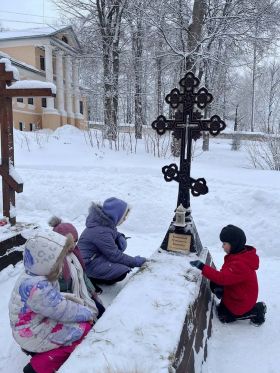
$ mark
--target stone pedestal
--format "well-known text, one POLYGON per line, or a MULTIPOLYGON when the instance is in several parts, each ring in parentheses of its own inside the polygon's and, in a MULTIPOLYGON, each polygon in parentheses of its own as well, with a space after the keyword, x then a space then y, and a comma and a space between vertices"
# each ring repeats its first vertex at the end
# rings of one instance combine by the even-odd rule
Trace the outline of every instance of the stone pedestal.
MULTIPOLYGON (((189 261, 197 258, 196 254, 184 255, 174 254, 161 250, 153 255, 150 260, 131 277, 86 338, 75 350, 58 372, 67 373, 74 369, 76 373, 89 372, 128 372, 155 373, 159 372, 200 373, 203 364, 207 356, 207 341, 211 334, 213 301, 207 281, 202 278, 199 271, 190 266, 189 261)), ((204 250, 199 257, 206 263, 211 264, 211 258, 208 252, 204 250)))
MULTIPOLYGON (((199 293, 197 298, 193 304, 191 304, 188 310, 182 330, 174 361, 172 365, 176 373, 197 373, 201 371, 202 364, 206 361, 207 355, 207 342, 211 335, 213 311, 213 302, 211 292, 207 280, 203 277, 200 287, 199 293)), ((207 252, 205 263, 212 265, 211 255, 207 252)))

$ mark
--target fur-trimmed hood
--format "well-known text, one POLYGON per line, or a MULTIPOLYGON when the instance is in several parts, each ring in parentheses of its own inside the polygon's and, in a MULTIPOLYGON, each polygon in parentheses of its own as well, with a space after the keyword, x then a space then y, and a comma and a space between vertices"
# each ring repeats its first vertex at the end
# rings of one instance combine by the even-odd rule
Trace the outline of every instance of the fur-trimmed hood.
POLYGON ((89 214, 86 220, 86 227, 88 228, 92 228, 98 226, 106 226, 113 229, 116 227, 116 224, 103 212, 102 207, 100 204, 92 203, 92 204, 89 209, 89 214))
POLYGON ((89 209, 89 214, 86 221, 86 226, 89 228, 93 227, 97 225, 107 226, 111 228, 115 227, 123 222, 129 210, 128 203, 120 199, 114 197, 110 197, 104 201, 103 205, 92 203, 89 209))
POLYGON ((73 237, 70 235, 65 237, 57 233, 50 231, 39 231, 32 237, 27 240, 25 244, 25 248, 23 257, 25 270, 32 275, 45 276, 47 277, 49 281, 53 281, 57 279, 62 268, 64 258, 71 249, 73 249, 74 245, 73 237))

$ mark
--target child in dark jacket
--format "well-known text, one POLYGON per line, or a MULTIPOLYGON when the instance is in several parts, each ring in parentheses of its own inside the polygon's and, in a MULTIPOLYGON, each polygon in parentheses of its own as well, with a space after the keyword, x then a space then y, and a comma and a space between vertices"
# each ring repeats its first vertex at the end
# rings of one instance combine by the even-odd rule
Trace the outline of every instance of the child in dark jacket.
POLYGON ((221 322, 226 323, 244 319, 250 319, 252 323, 258 326, 265 322, 266 305, 262 302, 256 302, 258 297, 258 284, 256 271, 259 267, 259 258, 254 247, 246 245, 246 237, 243 230, 233 225, 228 225, 221 230, 220 239, 223 243, 223 248, 226 254, 223 265, 220 272, 198 260, 189 262, 192 266, 196 267, 202 271, 202 275, 210 280, 210 287, 212 291, 221 301, 217 308, 218 316, 221 322))
POLYGON ((82 233, 78 242, 79 247, 85 264, 87 275, 96 283, 111 284, 123 280, 133 267, 141 267, 147 259, 138 255, 134 257, 124 254, 127 245, 126 240, 124 235, 117 231, 117 227, 124 222, 129 211, 128 203, 118 198, 113 197, 104 201, 102 206, 93 203, 89 210, 89 214, 86 220, 86 228, 82 233))

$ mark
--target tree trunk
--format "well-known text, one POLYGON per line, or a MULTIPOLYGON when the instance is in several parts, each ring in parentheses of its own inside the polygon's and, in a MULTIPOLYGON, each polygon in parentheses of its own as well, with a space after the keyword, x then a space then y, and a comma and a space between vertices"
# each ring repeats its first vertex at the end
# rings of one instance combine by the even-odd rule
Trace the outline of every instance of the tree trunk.
MULTIPOLYGON (((156 85, 157 105, 157 114, 158 116, 162 114, 163 113, 163 109, 162 90, 162 57, 158 56, 156 58, 156 72, 157 76, 156 85)), ((160 50, 159 48, 159 53, 161 53, 160 50)))
POLYGON ((204 18, 206 14, 207 5, 204 0, 194 0, 192 16, 192 22, 188 28, 188 52, 189 54, 186 59, 186 70, 194 70, 195 66, 195 58, 192 54, 200 49, 199 42, 201 39, 202 30, 204 18))
MULTIPOLYGON (((234 134, 234 136, 232 144, 231 150, 236 151, 240 149, 241 142, 240 140, 240 136, 234 134)), ((238 104, 236 107, 235 118, 234 127, 234 131, 235 133, 238 129, 238 104)))
POLYGON ((142 67, 143 63, 142 59, 143 57, 143 33, 141 13, 138 12, 135 26, 131 22, 132 34, 132 42, 134 58, 135 87, 135 94, 134 98, 135 108, 135 139, 142 139, 142 128, 143 124, 145 124, 143 112, 142 97, 143 94, 142 89, 142 79, 143 71, 142 67))
POLYGON ((252 90, 251 109, 251 115, 250 128, 251 132, 254 132, 255 111, 255 89, 256 71, 256 44, 255 42, 254 47, 253 62, 252 81, 252 90))
POLYGON ((119 68, 119 46, 121 21, 122 15, 126 0, 117 0, 112 3, 101 0, 96 0, 99 28, 102 39, 103 53, 103 70, 104 92, 104 113, 105 135, 111 140, 116 141, 117 137, 118 105, 118 90, 119 68))
POLYGON ((103 64, 104 86, 104 117, 105 133, 105 137, 107 138, 113 139, 113 123, 112 108, 113 110, 112 103, 112 86, 110 66, 110 56, 107 45, 106 45, 104 46, 103 47, 103 64))
POLYGON ((126 122, 130 124, 132 123, 132 99, 131 94, 132 96, 131 87, 131 80, 127 75, 126 80, 127 78, 126 87, 127 85, 126 92, 127 90, 126 97, 126 122))

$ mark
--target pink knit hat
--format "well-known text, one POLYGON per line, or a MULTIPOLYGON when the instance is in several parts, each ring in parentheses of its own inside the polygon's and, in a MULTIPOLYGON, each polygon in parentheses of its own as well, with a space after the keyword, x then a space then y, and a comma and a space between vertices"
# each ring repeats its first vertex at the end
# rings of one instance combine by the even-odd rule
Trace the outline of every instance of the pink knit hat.
POLYGON ((62 220, 59 218, 55 216, 54 216, 49 220, 48 224, 52 227, 53 227, 53 231, 65 236, 70 233, 73 237, 74 241, 77 242, 78 240, 78 233, 75 227, 70 223, 62 223, 62 220))

